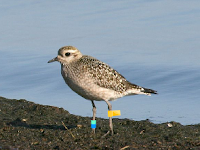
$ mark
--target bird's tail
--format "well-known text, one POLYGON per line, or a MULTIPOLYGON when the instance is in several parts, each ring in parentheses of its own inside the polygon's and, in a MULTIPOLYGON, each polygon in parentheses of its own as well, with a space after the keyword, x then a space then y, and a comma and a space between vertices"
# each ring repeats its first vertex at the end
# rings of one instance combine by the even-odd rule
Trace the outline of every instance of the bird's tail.
POLYGON ((128 95, 143 94, 151 96, 149 95, 153 94, 157 94, 157 91, 150 89, 139 86, 135 84, 130 83, 128 84, 132 87, 125 92, 128 92, 127 96, 128 95))

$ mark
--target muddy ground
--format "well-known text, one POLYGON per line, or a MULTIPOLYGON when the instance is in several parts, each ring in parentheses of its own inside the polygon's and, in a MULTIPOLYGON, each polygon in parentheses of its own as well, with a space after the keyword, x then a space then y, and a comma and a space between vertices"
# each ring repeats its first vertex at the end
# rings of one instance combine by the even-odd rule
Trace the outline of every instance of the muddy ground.
POLYGON ((175 122, 171 122, 160 124, 154 124, 147 120, 141 121, 135 121, 127 119, 113 119, 114 131, 114 136, 109 135, 104 138, 101 137, 108 131, 108 119, 97 118, 97 126, 95 136, 91 132, 91 117, 82 117, 71 114, 62 108, 41 105, 25 100, 5 99, 7 98, 0 97, 0 150, 19 150, 24 149, 29 150, 40 150, 44 149, 49 150, 60 150, 64 149, 75 150, 94 149, 107 150, 114 149, 118 150, 141 149, 183 149, 200 149, 200 124, 184 126, 175 122), (63 126, 62 122, 66 125, 68 129, 63 126))

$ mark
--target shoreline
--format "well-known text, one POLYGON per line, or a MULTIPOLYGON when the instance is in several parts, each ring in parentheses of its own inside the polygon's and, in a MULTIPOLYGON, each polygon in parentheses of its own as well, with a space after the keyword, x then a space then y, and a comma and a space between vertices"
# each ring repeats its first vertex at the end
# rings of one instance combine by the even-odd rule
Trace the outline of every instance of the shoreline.
POLYGON ((200 149, 200 124, 192 125, 182 125, 176 122, 170 122, 158 124, 154 124, 148 120, 137 121, 126 119, 113 118, 114 136, 108 135, 104 138, 101 137, 109 130, 108 119, 96 118, 97 121, 96 134, 92 135, 91 122, 92 117, 82 117, 71 114, 62 108, 52 106, 36 104, 32 102, 22 99, 18 100, 14 99, 7 99, 3 97, 0 97, 0 150, 9 149, 9 150, 34 149, 80 149, 78 150, 87 149, 127 149, 125 150, 134 149, 200 149))

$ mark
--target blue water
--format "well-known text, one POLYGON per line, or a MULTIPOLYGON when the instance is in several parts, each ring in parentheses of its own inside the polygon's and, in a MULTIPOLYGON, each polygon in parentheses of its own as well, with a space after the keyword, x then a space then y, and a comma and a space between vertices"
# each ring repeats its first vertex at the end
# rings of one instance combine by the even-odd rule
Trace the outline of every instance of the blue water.
MULTIPOLYGON (((48 64, 47 61, 55 57, 59 48, 66 45, 71 45, 75 46, 84 54, 90 55, 99 59, 107 63, 118 71, 130 81, 139 85, 157 90, 159 94, 150 96, 141 95, 125 97, 112 102, 113 109, 121 110, 121 115, 117 118, 127 118, 135 120, 139 120, 150 119, 153 123, 158 123, 170 121, 175 121, 185 124, 195 124, 200 123, 200 101, 199 97, 200 89, 200 34, 199 30, 200 24, 200 3, 198 0, 186 1, 174 1, 170 0, 158 1, 139 0, 129 1, 118 0, 116 1, 94 1, 90 0, 86 1, 39 1, 35 0, 29 1, 21 0, 17 1, 12 0, 0 2, 0 90, 0 96, 19 99, 22 98, 41 104, 57 106, 62 107, 71 113, 83 116, 92 116, 92 106, 90 101, 85 100, 69 89, 64 82, 60 73, 60 63, 54 63, 48 64)), ((105 102, 96 102, 97 110, 97 117, 107 118, 107 107, 105 102)))

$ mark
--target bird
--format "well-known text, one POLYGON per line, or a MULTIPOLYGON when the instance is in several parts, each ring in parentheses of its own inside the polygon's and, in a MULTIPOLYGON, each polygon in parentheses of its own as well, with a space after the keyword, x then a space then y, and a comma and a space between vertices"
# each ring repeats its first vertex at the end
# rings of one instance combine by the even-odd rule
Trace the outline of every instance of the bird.
MULTIPOLYGON (((157 94, 157 91, 139 86, 130 82, 123 76, 118 72, 107 64, 91 56, 83 55, 76 47, 72 46, 63 46, 58 51, 58 55, 54 58, 48 61, 48 63, 55 62, 55 61, 60 62, 61 66, 61 73, 64 80, 69 87, 75 92, 79 95, 86 99, 91 101, 93 109, 93 120, 95 120, 96 114, 96 107, 94 101, 105 101, 108 106, 108 110, 111 111, 113 106, 109 102, 125 96, 132 95, 144 94, 146 95, 157 94)), ((113 135, 113 130, 112 117, 109 117, 109 129, 106 135, 110 133, 113 135)), ((95 128, 93 128, 93 133, 95 133, 95 128)))

